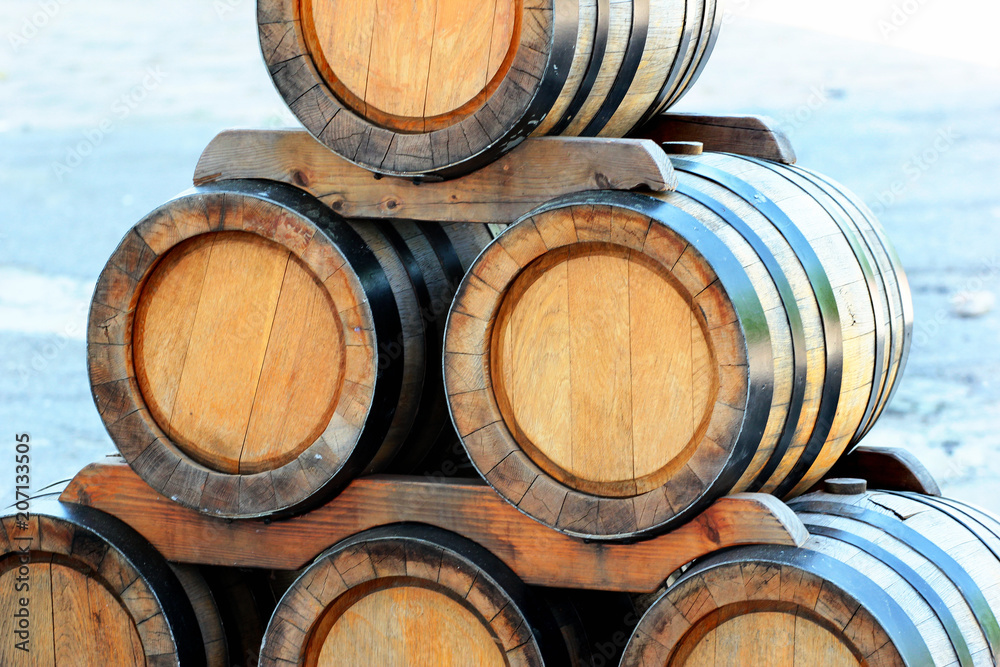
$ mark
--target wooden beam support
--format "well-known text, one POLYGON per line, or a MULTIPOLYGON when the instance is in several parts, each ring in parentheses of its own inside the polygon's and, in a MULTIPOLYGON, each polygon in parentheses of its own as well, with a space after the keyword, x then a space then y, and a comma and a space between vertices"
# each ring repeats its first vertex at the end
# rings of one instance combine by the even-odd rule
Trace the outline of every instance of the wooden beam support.
POLYGON ((338 213, 349 218, 405 219, 447 222, 510 223, 544 203, 563 195, 584 191, 647 189, 658 193, 674 189, 677 179, 667 156, 651 141, 640 139, 554 138, 531 138, 495 162, 471 174, 445 182, 416 182, 406 179, 378 176, 335 155, 304 131, 284 130, 275 131, 231 130, 220 133, 203 152, 194 175, 195 185, 230 179, 264 179, 289 183, 314 194, 338 213))
POLYGON ((556 587, 643 592, 655 591, 673 571, 691 560, 723 548, 746 544, 801 545, 809 537, 802 523, 788 507, 774 497, 760 494, 741 494, 719 500, 695 520, 666 535, 631 545, 590 543, 562 535, 532 520, 501 499, 490 487, 473 479, 442 483, 413 478, 381 476, 358 479, 330 503, 308 514, 282 521, 252 520, 230 521, 206 516, 180 506, 156 493, 125 465, 94 463, 82 470, 62 494, 60 501, 94 507, 125 521, 155 546, 168 560, 185 563, 292 570, 305 566, 319 553, 349 536, 374 527, 406 522, 431 525, 465 536, 491 551, 529 584, 556 587))
POLYGON ((893 491, 908 491, 936 497, 941 497, 940 488, 930 472, 910 451, 897 448, 866 446, 860 446, 844 457, 830 472, 829 477, 838 478, 857 478, 867 480, 869 488, 893 491))
POLYGON ((796 160, 795 152, 787 136, 776 125, 776 120, 763 116, 715 116, 696 114, 663 113, 657 116, 633 133, 634 137, 653 140, 658 143, 677 142, 701 142, 707 152, 725 152, 770 160, 786 164, 794 164, 796 160))

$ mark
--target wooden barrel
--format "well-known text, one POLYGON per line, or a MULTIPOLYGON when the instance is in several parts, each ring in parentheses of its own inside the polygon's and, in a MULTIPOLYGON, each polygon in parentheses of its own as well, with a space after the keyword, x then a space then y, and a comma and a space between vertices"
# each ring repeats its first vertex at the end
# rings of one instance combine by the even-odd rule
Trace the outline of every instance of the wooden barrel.
POLYGON ((499 0, 257 0, 260 43, 271 78, 291 110, 317 139, 346 159, 373 171, 392 175, 452 177, 488 164, 532 134, 623 136, 648 117, 674 103, 694 81, 710 54, 721 22, 714 0, 499 0))
POLYGON ((235 181, 197 188, 155 210, 128 233, 98 279, 90 314, 88 344, 90 379, 97 408, 120 452, 141 477, 160 493, 198 511, 231 518, 296 511, 318 502, 362 472, 418 464, 437 439, 446 420, 439 365, 443 325, 454 288, 489 235, 484 227, 402 222, 381 224, 346 222, 318 200, 293 187, 269 182, 235 181))
POLYGON ((506 230, 480 256, 458 290, 449 319, 445 347, 445 379, 453 421, 476 468, 503 496, 529 515, 568 534, 593 538, 627 538, 662 530, 693 517, 718 497, 737 491, 764 491, 787 497, 805 492, 870 428, 890 398, 906 359, 912 324, 910 298, 903 273, 876 220, 841 187, 805 170, 720 153, 674 160, 681 185, 671 194, 605 193, 572 195, 544 206, 506 230))
POLYGON ((495 557, 477 545, 446 531, 421 525, 402 524, 374 529, 345 540, 317 558, 286 592, 270 620, 262 647, 261 667, 379 664, 389 666, 424 665, 568 665, 568 652, 562 638, 575 636, 561 627, 541 599, 495 557))
POLYGON ((621 665, 822 665, 827 666, 994 665, 1000 656, 1000 521, 960 502, 909 494, 877 492, 846 496, 821 493, 805 496, 792 504, 812 535, 803 548, 741 547, 696 563, 646 612, 627 648, 621 665))
POLYGON ((140 536, 119 520, 91 508, 35 501, 29 516, 3 516, 0 525, 0 660, 3 667, 91 665, 130 667, 137 665, 186 667, 190 666, 229 667, 228 656, 216 608, 195 571, 181 567, 180 574, 194 596, 192 600, 168 563, 140 536))

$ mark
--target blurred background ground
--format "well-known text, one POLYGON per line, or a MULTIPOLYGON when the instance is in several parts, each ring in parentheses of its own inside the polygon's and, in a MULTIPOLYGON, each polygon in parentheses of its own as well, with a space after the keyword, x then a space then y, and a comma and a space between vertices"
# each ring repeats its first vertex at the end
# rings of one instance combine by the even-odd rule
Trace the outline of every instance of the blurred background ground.
MULTIPOLYGON (((683 111, 768 114, 779 120, 794 142, 800 163, 828 174, 854 190, 877 211, 899 251, 913 288, 917 322, 910 362, 899 392, 867 442, 910 448, 931 468, 949 495, 1000 511, 1000 436, 1000 320, 993 295, 1000 290, 1000 123, 1000 52, 993 33, 1000 11, 990 0, 847 0, 731 0, 722 39, 698 86, 675 108, 683 111)), ((0 462, 0 508, 11 503, 14 433, 30 433, 34 447, 33 489, 69 477, 84 464, 114 451, 93 405, 87 382, 84 335, 87 308, 95 278, 123 234, 148 211, 188 187, 198 154, 215 133, 230 126, 278 127, 296 124, 269 83, 257 49, 253 0, 190 0, 123 2, 108 0, 5 0, 0 6, 0 462)))

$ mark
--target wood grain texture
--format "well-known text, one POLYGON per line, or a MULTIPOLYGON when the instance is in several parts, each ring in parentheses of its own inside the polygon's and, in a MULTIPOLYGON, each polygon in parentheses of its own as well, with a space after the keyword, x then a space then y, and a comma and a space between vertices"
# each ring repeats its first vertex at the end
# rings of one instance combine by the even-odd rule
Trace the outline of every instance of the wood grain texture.
POLYGON ((871 427, 890 397, 905 361, 910 318, 905 279, 877 222, 836 184, 807 170, 730 154, 706 153, 673 158, 679 175, 678 190, 646 196, 629 193, 565 197, 535 211, 504 231, 480 256, 455 296, 445 346, 445 377, 453 421, 477 469, 506 499, 540 520, 572 535, 614 539, 666 529, 673 518, 724 492, 761 491, 789 497, 807 492, 871 427))
POLYGON ((632 132, 631 136, 653 140, 658 143, 695 141, 704 144, 704 151, 732 153, 769 160, 785 164, 796 164, 796 155, 789 139, 776 125, 775 120, 762 116, 715 116, 669 112, 660 114, 632 132))
POLYGON ((388 2, 302 2, 301 10, 303 35, 328 85, 353 111, 394 129, 424 131, 456 120, 463 109, 481 107, 490 91, 490 84, 507 73, 500 68, 512 64, 508 54, 517 44, 522 7, 517 2, 456 2, 452 0, 429 0, 419 3, 388 2))
POLYGON ((282 598, 270 622, 262 646, 261 665, 268 667, 292 663, 312 666, 341 664, 434 665, 526 665, 565 664, 568 652, 561 640, 556 620, 543 601, 490 553, 456 535, 425 526, 405 525, 367 531, 343 541, 321 555, 296 580, 282 598))
POLYGON ((301 568, 330 545, 369 528, 406 522, 428 524, 461 535, 491 551, 528 584, 556 587, 628 591, 655 591, 672 571, 700 555, 738 544, 761 543, 796 545, 808 538, 800 524, 782 503, 772 497, 753 494, 721 499, 699 518, 668 535, 628 546, 587 543, 559 534, 534 521, 500 499, 488 486, 471 482, 442 484, 397 477, 371 477, 357 480, 330 503, 306 515, 279 522, 255 520, 228 522, 201 515, 169 501, 149 488, 126 466, 119 464, 92 464, 80 472, 61 497, 62 502, 92 506, 128 522, 162 553, 174 562, 292 570, 301 568))
POLYGON ((575 2, 506 0, 433 0, 348 3, 344 0, 263 0, 258 6, 259 35, 265 62, 278 91, 312 135, 335 152, 361 167, 383 174, 422 178, 453 178, 486 166, 530 136, 544 134, 622 136, 649 115, 672 104, 697 78, 713 47, 718 28, 715 0, 624 0, 575 2))
POLYGON ((400 222, 383 226, 348 223, 310 195, 287 185, 257 181, 229 181, 180 196, 146 217, 124 238, 99 279, 88 332, 91 387, 102 419, 123 456, 150 485, 179 503, 218 516, 259 516, 296 511, 319 502, 365 470, 384 470, 398 458, 400 469, 411 470, 432 451, 443 428, 445 412, 438 359, 445 313, 461 274, 490 237, 485 229, 450 229, 437 223, 400 222))
POLYGON ((726 467, 746 408, 747 346, 732 342, 737 319, 729 297, 704 257, 663 222, 628 206, 641 203, 609 205, 582 198, 551 205, 505 231, 478 259, 455 296, 445 344, 445 377, 453 420, 477 469, 506 499, 543 522, 575 536, 620 538, 662 530, 666 522, 692 507, 726 467))
POLYGON ((226 667, 230 664, 216 608, 199 593, 197 581, 185 588, 162 558, 131 529, 111 517, 85 507, 67 508, 51 501, 34 502, 27 526, 12 515, 0 517, 6 544, 0 552, 0 612, 0 626, 7 638, 0 646, 0 665, 23 666, 86 667, 97 664, 119 667, 206 665, 210 667, 226 667), (27 608, 27 633, 16 641, 18 631, 26 630, 20 622, 27 608))
POLYGON ((315 635, 307 648, 306 665, 364 664, 369 662, 402 667, 415 664, 455 665, 472 664, 488 667, 503 667, 506 663, 504 653, 497 647, 492 635, 473 612, 448 596, 417 585, 401 585, 371 592, 345 609, 338 609, 329 631, 323 636, 315 635))
POLYGON ((205 148, 194 174, 195 185, 224 180, 256 178, 285 182, 307 190, 347 218, 402 219, 455 222, 510 223, 536 207, 560 195, 583 191, 647 189, 654 191, 670 190, 676 181, 668 158, 650 141, 567 138, 533 138, 488 166, 461 178, 443 183, 426 182, 419 185, 403 179, 375 179, 371 173, 338 157, 303 131, 230 130, 221 133, 205 148))
POLYGON ((995 576, 1000 566, 1000 522, 977 509, 952 501, 909 493, 871 492, 851 495, 811 494, 791 503, 813 535, 802 547, 783 551, 765 548, 743 548, 698 562, 646 612, 630 642, 622 664, 641 664, 655 658, 657 664, 727 665, 732 664, 834 664, 901 665, 906 664, 991 665, 1000 637, 994 615, 999 601, 995 576))
POLYGON ((242 231, 196 236, 170 251, 150 276, 139 298, 133 333, 137 380, 153 417, 186 455, 215 470, 231 473, 255 473, 287 464, 319 437, 332 417, 343 379, 345 359, 341 321, 332 302, 310 271, 285 248, 242 231))
POLYGON ((713 396, 700 390, 701 381, 713 363, 713 354, 688 292, 669 274, 641 255, 607 246, 580 244, 550 260, 548 255, 527 268, 513 285, 495 324, 492 354, 494 389, 506 420, 522 446, 533 449, 545 470, 574 489, 605 495, 632 495, 650 490, 658 481, 649 479, 681 454, 704 423, 713 396))

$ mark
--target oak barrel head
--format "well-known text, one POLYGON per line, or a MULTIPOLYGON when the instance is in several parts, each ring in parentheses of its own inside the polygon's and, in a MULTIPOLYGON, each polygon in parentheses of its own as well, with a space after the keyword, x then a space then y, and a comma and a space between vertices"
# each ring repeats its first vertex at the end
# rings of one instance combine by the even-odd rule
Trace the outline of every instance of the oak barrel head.
POLYGON ((655 110, 666 107, 691 85, 714 44, 715 0, 631 0, 626 2, 545 0, 421 0, 417 2, 360 0, 258 0, 258 32, 264 60, 276 89, 310 133, 337 154, 369 170, 382 174, 433 180, 458 176, 489 164, 531 135, 623 136, 655 110))
POLYGON ((871 427, 891 397, 906 361, 912 317, 905 277, 876 220, 839 185, 800 168, 727 154, 708 153, 671 157, 680 179, 675 193, 603 193, 563 197, 520 219, 483 252, 458 291, 449 320, 445 351, 445 379, 453 421, 477 469, 508 501, 539 521, 574 536, 625 540, 662 531, 692 518, 713 499, 734 492, 761 491, 789 498, 808 491, 871 427))
POLYGON ((498 560, 476 544, 444 531, 424 526, 402 524, 370 530, 342 542, 317 558, 286 591, 271 619, 262 646, 261 666, 293 664, 307 666, 351 664, 410 665, 527 665, 566 664, 569 657, 557 624, 543 603, 498 560))
POLYGON ((219 516, 257 516, 298 510, 343 484, 368 466, 390 438, 402 441, 414 417, 426 360, 422 358, 423 327, 418 317, 401 319, 401 306, 416 313, 411 284, 387 244, 363 235, 313 197, 287 185, 243 180, 198 188, 155 210, 127 234, 99 278, 91 308, 88 343, 91 384, 99 412, 122 455, 143 479, 163 495, 194 509, 219 516))
POLYGON ((30 516, 12 515, 0 517, 0 607, 3 611, 0 626, 5 638, 0 647, 0 664, 11 667, 39 665, 182 666, 228 667, 224 642, 217 633, 220 626, 216 610, 210 600, 189 599, 185 588, 164 559, 145 540, 120 521, 97 510, 47 501, 33 501, 30 516), (204 637, 200 627, 215 633, 204 637))
POLYGON ((477 469, 504 497, 530 515, 571 535, 619 539, 654 532, 694 514, 714 492, 735 482, 728 463, 748 458, 750 442, 740 431, 746 415, 761 409, 772 383, 767 332, 757 325, 763 314, 748 277, 724 248, 693 217, 641 195, 607 193, 561 199, 506 230, 479 258, 456 296, 449 321, 445 352, 445 377, 453 420, 477 469), (760 391, 747 392, 752 377, 760 391))
POLYGON ((754 664, 769 665, 838 665, 993 664, 1000 648, 1000 627, 995 616, 1000 606, 996 583, 1000 567, 1000 522, 981 511, 958 502, 910 493, 872 491, 862 494, 814 493, 790 503, 812 534, 801 548, 743 547, 698 561, 651 606, 633 634, 621 664, 706 665, 754 664))

